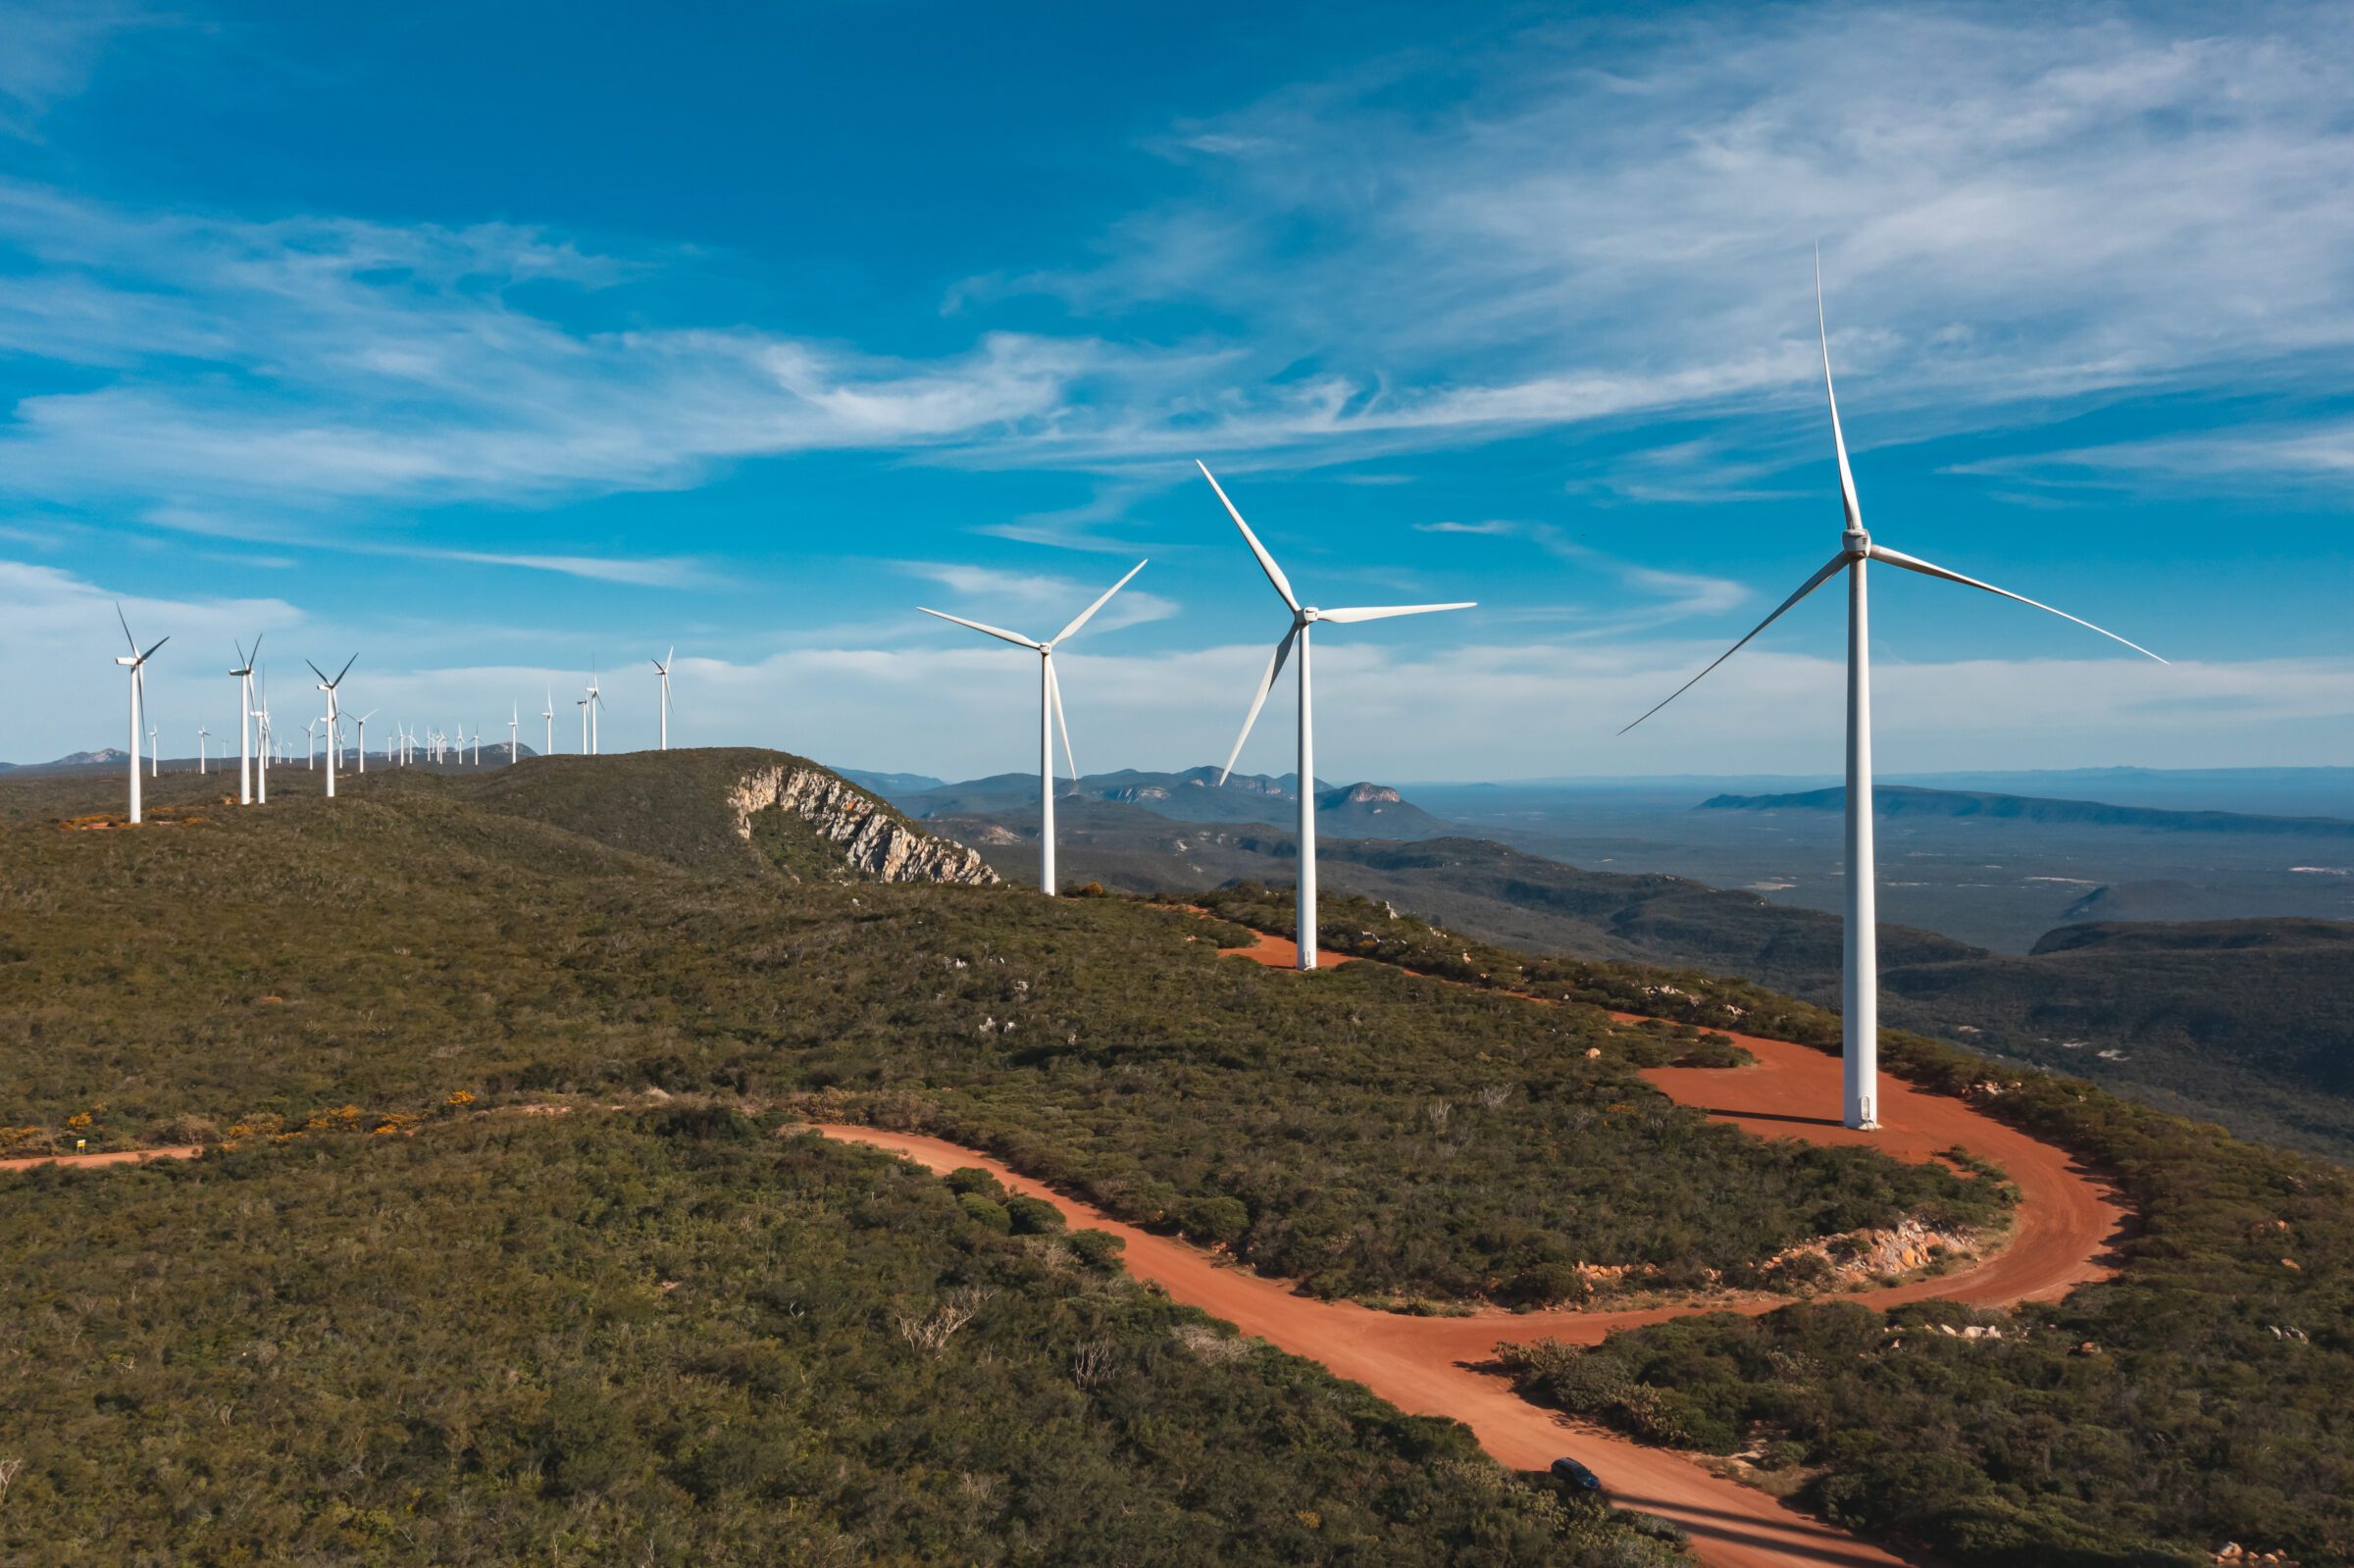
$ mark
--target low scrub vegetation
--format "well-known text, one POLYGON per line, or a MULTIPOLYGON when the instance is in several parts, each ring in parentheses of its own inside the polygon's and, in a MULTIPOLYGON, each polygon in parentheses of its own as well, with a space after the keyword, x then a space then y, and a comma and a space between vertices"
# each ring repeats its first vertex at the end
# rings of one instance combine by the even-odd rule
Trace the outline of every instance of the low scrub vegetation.
POLYGON ((0 1241, 14 1265, 0 1322, 10 1419, 0 1441, 0 1560, 58 1564, 327 1562, 457 1565, 619 1562, 1666 1564, 1669 1558, 1597 1510, 1577 1510, 1501 1471, 1455 1423, 1404 1416, 1305 1362, 1239 1340, 1042 1225, 1014 1237, 970 1217, 947 1187, 912 1167, 805 1137, 784 1138, 727 1109, 683 1105, 645 1116, 475 1117, 407 1137, 332 1136, 248 1145, 193 1163, 0 1177, 0 1241))

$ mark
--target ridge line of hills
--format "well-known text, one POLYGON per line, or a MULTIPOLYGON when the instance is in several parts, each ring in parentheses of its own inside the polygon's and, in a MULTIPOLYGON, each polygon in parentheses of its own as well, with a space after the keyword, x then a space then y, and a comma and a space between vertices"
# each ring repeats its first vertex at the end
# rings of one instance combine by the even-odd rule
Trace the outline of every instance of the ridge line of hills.
MULTIPOLYGON (((2290 816, 2120 805, 2105 802, 1877 784, 1872 791, 1876 817, 1926 816, 2151 829, 2164 832, 2290 835, 2354 837, 2354 820, 2315 816, 2290 816)), ((1844 811, 1846 796, 1844 785, 1780 794, 1717 794, 1695 809, 1738 811, 1844 811)))

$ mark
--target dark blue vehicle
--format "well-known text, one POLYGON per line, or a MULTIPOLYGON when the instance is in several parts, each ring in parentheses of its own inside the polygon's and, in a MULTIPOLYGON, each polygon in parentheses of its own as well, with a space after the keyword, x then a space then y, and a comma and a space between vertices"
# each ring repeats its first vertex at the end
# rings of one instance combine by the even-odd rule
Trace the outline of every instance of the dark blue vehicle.
POLYGON ((1553 1461, 1550 1470, 1552 1475, 1576 1489, 1590 1492, 1599 1493, 1603 1491, 1600 1479, 1592 1470, 1573 1458, 1561 1457, 1553 1461))

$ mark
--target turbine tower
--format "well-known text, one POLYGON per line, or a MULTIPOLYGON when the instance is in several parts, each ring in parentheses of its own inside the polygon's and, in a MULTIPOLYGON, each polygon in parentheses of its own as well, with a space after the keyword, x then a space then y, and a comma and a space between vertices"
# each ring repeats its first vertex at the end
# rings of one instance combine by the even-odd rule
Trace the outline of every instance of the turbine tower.
POLYGON ((2162 663, 2168 662, 2125 638, 2054 607, 1874 543, 1864 527, 1835 399, 1817 260, 1818 333, 1844 523, 1840 551, 1736 644, 1619 733, 1633 729, 1689 689, 1812 592, 1842 571, 1849 573, 1845 819, 1846 893, 1843 955, 1843 1121, 1852 1130, 1877 1128, 1877 996, 1876 917, 1867 566, 1870 561, 1971 587, 2060 616, 2162 663))
MULTIPOLYGON (((253 669, 256 697, 256 742, 255 798, 257 803, 267 804, 267 778, 273 742, 270 714, 267 704, 266 679, 256 661, 248 660, 249 667, 253 669)), ((256 654, 260 643, 257 637, 256 654)))
POLYGON ((128 629, 127 620, 118 604, 118 615, 131 651, 128 656, 118 656, 115 662, 129 671, 128 723, 129 727, 128 769, 128 822, 135 826, 143 821, 140 772, 140 729, 143 713, 143 670, 146 662, 170 637, 161 639, 142 653, 128 629))
POLYGON ((240 682, 240 777, 239 805, 250 805, 253 801, 251 755, 252 729, 255 717, 253 685, 254 666, 261 640, 258 636, 252 655, 248 655, 241 644, 236 644, 240 666, 229 672, 240 682))
POLYGON ((1075 789, 1080 778, 1072 752, 1052 661, 1054 646, 1077 632, 1148 563, 1142 561, 1054 635, 1043 642, 1001 629, 919 606, 921 612, 1033 650, 1041 655, 1041 889, 1051 897, 1057 889, 1053 803, 1052 743, 1055 731, 1059 728, 1075 789))
POLYGON ((370 710, 369 713, 361 715, 356 721, 355 754, 357 759, 357 772, 364 777, 366 760, 365 739, 365 725, 377 710, 370 710))
POLYGON ((602 704, 599 678, 592 664, 592 676, 587 690, 588 742, 589 754, 593 755, 600 754, 600 740, 598 719, 602 704))
MULTIPOLYGON (((148 728, 148 747, 151 778, 160 778, 160 762, 159 730, 150 717, 148 728)), ((142 709, 144 705, 143 672, 139 682, 140 686, 142 709)))
POLYGON ((1196 462, 1240 531, 1268 580, 1291 612, 1292 625, 1274 650, 1219 783, 1224 784, 1278 675, 1297 644, 1298 654, 1298 720, 1299 871, 1297 897, 1298 967, 1305 972, 1316 968, 1317 946, 1312 701, 1310 672, 1310 631, 1319 622, 1346 624, 1476 607, 1472 601, 1423 605, 1322 609, 1302 605, 1278 565, 1254 533, 1204 464, 1196 462))
POLYGON ((545 745, 542 756, 553 756, 553 722, 555 714, 552 703, 552 685, 546 689, 541 717, 545 723, 545 745))
POLYGON ((207 772, 207 748, 206 743, 209 736, 209 730, 200 726, 199 733, 199 774, 203 777, 207 772))
POLYGON ((356 652, 334 679, 330 680, 315 663, 306 662, 319 678, 319 689, 326 693, 327 710, 324 719, 328 738, 325 793, 328 798, 334 798, 339 745, 337 731, 339 717, 338 688, 340 682, 356 659, 356 652))
POLYGON ((518 741, 519 712, 519 702, 511 701, 511 717, 509 722, 510 735, 510 765, 512 766, 519 760, 518 741))
POLYGON ((671 709, 670 675, 670 663, 675 661, 675 644, 669 650, 666 660, 651 661, 658 672, 660 686, 660 749, 666 751, 668 747, 667 733, 669 713, 671 709))

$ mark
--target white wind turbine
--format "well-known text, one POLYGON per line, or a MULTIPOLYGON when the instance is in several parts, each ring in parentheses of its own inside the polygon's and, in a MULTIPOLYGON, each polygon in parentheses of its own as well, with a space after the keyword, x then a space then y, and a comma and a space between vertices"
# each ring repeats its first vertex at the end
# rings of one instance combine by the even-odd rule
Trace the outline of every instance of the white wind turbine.
POLYGON ((576 704, 582 711, 582 729, 581 755, 586 756, 589 754, 589 697, 585 695, 582 699, 576 699, 576 704))
POLYGON ((545 723, 545 745, 542 755, 553 757, 553 724, 555 713, 552 703, 552 685, 546 689, 541 717, 545 723))
POLYGON ((1634 728, 1681 695, 1808 595, 1842 571, 1849 572, 1849 587, 1845 836, 1846 891, 1843 961, 1843 1120, 1850 1129, 1877 1128, 1877 991, 1875 857, 1874 853, 1867 563, 1873 561, 1984 591, 2060 616, 2162 663, 2168 662, 2143 647, 2067 612, 1874 543, 1864 528, 1832 383, 1817 262, 1817 281, 1818 332, 1844 521, 1840 551, 1736 644, 1619 733, 1634 728))
MULTIPOLYGON (((253 669, 256 696, 256 803, 267 804, 267 780, 273 742, 271 722, 266 693, 266 679, 255 660, 248 660, 248 666, 253 669)), ((260 643, 257 637, 256 654, 260 643)))
POLYGON ((1310 631, 1319 622, 1346 624, 1476 607, 1472 601, 1423 605, 1322 609, 1302 605, 1280 568, 1252 531, 1204 464, 1196 462, 1239 530, 1266 577, 1293 615, 1292 626, 1275 648, 1219 783, 1225 783, 1278 675, 1297 644, 1298 656, 1298 714, 1299 869, 1297 898, 1298 967, 1305 971, 1316 968, 1317 946, 1312 697, 1310 672, 1310 631))
POLYGON ((675 661, 675 644, 669 650, 666 660, 651 661, 658 672, 660 683, 660 749, 666 751, 668 747, 667 737, 668 720, 671 709, 670 663, 675 661))
POLYGON ((261 640, 258 636, 252 655, 248 655, 240 643, 236 644, 240 666, 229 672, 240 682, 240 743, 239 750, 240 772, 240 805, 251 804, 253 799, 251 757, 252 729, 255 717, 253 686, 254 665, 261 640))
POLYGON ((127 620, 118 604, 118 615, 131 651, 128 656, 117 656, 115 663, 129 670, 129 692, 128 821, 135 826, 143 821, 140 774, 140 730, 143 714, 143 670, 146 662, 170 637, 163 638, 142 653, 128 629, 127 620))
POLYGON ((325 793, 328 798, 333 798, 335 793, 336 770, 339 752, 338 723, 339 719, 338 688, 340 682, 356 660, 356 652, 334 679, 330 680, 315 663, 306 662, 319 678, 319 687, 326 695, 327 710, 323 718, 328 737, 325 793))
POLYGON ((518 741, 519 714, 519 702, 511 701, 511 716, 508 727, 510 731, 510 766, 514 765, 519 759, 518 741))
POLYGON ((207 765, 207 747, 206 743, 209 737, 209 730, 200 726, 199 733, 199 773, 201 777, 208 772, 207 765))
MULTIPOLYGON (((151 778, 160 778, 160 760, 159 730, 150 716, 148 728, 148 748, 151 778)), ((139 680, 141 695, 141 706, 145 708, 143 670, 139 680)))
POLYGON ((587 688, 588 734, 588 750, 591 755, 600 754, 601 744, 598 721, 602 703, 599 678, 592 663, 591 681, 587 688))
POLYGON ((919 606, 922 612, 1038 652, 1041 657, 1041 889, 1051 897, 1057 891, 1053 802, 1052 740, 1058 727, 1075 787, 1080 778, 1072 752, 1052 661, 1054 646, 1077 632, 1148 563, 1142 561, 1051 638, 1042 642, 1008 631, 919 606))
POLYGON ((355 723, 356 736, 354 749, 357 760, 357 772, 364 777, 366 760, 365 737, 365 727, 368 721, 378 710, 370 710, 369 713, 359 716, 355 723))

